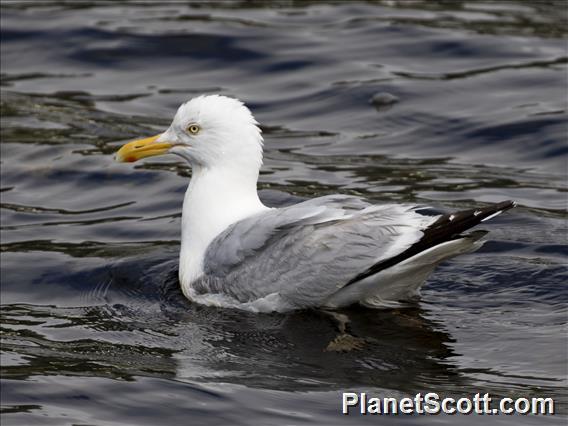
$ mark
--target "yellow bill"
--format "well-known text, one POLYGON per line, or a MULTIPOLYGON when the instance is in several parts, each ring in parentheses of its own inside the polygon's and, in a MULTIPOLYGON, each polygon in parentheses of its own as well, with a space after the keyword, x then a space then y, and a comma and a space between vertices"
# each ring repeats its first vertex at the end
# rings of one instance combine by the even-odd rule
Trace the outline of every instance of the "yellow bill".
POLYGON ((116 154, 115 159, 119 162, 134 162, 143 158, 160 155, 167 153, 172 146, 172 144, 168 143, 156 142, 160 135, 156 135, 151 137, 130 142, 122 146, 116 154))

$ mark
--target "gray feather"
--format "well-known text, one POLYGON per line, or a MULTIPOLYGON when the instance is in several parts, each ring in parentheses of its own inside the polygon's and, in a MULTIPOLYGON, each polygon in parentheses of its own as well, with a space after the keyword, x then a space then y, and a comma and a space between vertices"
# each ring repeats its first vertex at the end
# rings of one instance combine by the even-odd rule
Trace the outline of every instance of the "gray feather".
POLYGON ((270 210, 235 223, 215 238, 206 251, 204 263, 204 275, 192 285, 199 294, 212 293, 227 294, 242 302, 252 301, 276 293, 289 303, 297 307, 317 305, 339 290, 358 273, 384 258, 399 254, 422 237, 422 229, 437 218, 422 216, 414 211, 414 207, 401 205, 372 206, 355 197, 334 195, 313 199, 288 207, 270 210))

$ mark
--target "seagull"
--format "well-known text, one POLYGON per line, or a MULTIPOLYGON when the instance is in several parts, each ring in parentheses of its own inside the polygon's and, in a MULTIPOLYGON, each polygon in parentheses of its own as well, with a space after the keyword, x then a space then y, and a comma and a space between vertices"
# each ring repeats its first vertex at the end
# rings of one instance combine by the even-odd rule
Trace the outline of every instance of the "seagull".
POLYGON ((257 122, 248 108, 239 100, 219 95, 195 97, 180 106, 169 128, 158 135, 130 142, 121 147, 115 157, 118 162, 131 162, 158 155, 175 154, 189 163, 192 174, 184 199, 181 226, 181 245, 179 261, 179 280, 183 294, 192 301, 212 306, 236 308, 257 312, 281 312, 306 308, 336 309, 357 304, 374 308, 394 307, 418 295, 421 285, 440 263, 457 255, 480 248, 485 231, 465 232, 471 228, 515 206, 514 201, 505 201, 481 208, 441 214, 419 205, 405 204, 372 204, 358 197, 338 194, 318 197, 280 208, 269 208, 259 200, 257 183, 263 159, 263 139, 257 122))

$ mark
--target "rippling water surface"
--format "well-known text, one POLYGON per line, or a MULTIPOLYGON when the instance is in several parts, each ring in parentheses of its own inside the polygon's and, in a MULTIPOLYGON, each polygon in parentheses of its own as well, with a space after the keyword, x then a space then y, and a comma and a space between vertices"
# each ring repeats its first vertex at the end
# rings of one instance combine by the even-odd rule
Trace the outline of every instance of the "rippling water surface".
MULTIPOLYGON (((2 231, 2 425, 313 424, 375 423, 379 418, 340 415, 340 391, 365 391, 376 396, 407 396, 431 390, 447 397, 489 392, 493 397, 546 396, 556 398, 558 410, 566 414, 567 356, 567 80, 566 7, 564 2, 375 2, 220 2, 152 5, 119 3, 2 3, 1 149, 2 231), (506 199, 517 199, 520 207, 486 224, 488 242, 480 251, 443 264, 424 286, 420 301, 406 309, 375 311, 361 308, 349 310, 352 334, 368 339, 364 349, 343 354, 323 351, 337 332, 329 318, 316 312, 264 315, 199 306, 183 299, 176 278, 181 202, 191 171, 174 156, 130 165, 113 163, 112 154, 122 142, 164 129, 180 102, 202 93, 221 93, 244 99, 263 126, 267 150, 259 184, 263 200, 274 206, 335 192, 364 196, 376 203, 404 201, 430 204, 444 208, 468 208, 506 199)), ((476 424, 477 416, 393 418, 398 423, 476 424)), ((484 420, 514 424, 565 424, 566 417, 502 416, 484 420)))

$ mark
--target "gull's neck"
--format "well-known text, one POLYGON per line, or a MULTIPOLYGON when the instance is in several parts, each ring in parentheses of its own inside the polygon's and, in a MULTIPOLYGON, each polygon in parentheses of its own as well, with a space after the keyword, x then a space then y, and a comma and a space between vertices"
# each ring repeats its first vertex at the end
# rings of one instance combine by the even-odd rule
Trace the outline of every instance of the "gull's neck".
POLYGON ((209 168, 193 167, 192 177, 185 195, 182 216, 182 228, 179 276, 183 292, 190 298, 191 283, 203 274, 203 262, 206 249, 213 239, 230 225, 251 215, 268 209, 259 199, 256 186, 258 177, 258 171, 247 173, 228 167, 209 168))

